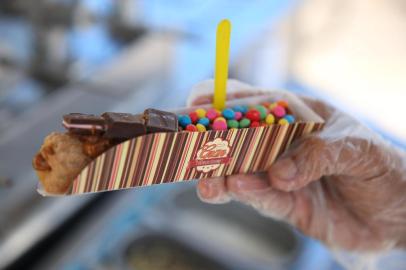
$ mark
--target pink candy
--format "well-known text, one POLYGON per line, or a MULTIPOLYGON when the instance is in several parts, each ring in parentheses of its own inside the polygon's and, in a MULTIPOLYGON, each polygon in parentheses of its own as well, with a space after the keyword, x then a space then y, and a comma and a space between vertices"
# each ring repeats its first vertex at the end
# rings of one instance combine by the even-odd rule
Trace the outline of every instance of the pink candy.
POLYGON ((275 116, 279 118, 283 117, 286 113, 286 112, 285 108, 279 105, 278 105, 274 107, 271 111, 275 116))
POLYGON ((215 130, 219 131, 220 130, 227 130, 227 123, 224 121, 217 121, 212 124, 212 129, 215 130))
POLYGON ((219 116, 218 112, 214 109, 208 109, 206 113, 206 117, 210 120, 212 121, 213 120, 219 116))
POLYGON ((234 115, 235 120, 240 120, 242 117, 242 113, 237 111, 236 113, 235 111, 235 117, 234 115))

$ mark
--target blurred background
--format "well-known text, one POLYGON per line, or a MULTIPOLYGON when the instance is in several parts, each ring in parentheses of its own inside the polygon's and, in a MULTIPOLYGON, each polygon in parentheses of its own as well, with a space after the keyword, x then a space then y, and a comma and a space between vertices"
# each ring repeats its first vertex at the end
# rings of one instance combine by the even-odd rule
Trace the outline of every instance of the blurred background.
POLYGON ((216 24, 225 17, 232 21, 230 76, 263 88, 280 88, 325 99, 361 120, 401 149, 406 147, 405 103, 406 38, 404 31, 406 24, 406 2, 401 0, 380 1, 376 0, 192 1, 134 0, 1 0, 0 5, 0 269, 271 269, 341 269, 332 256, 321 244, 302 235, 288 226, 260 216, 250 209, 237 203, 216 206, 200 203, 195 194, 195 181, 129 190, 66 198, 42 198, 36 191, 37 180, 31 166, 31 159, 49 132, 62 129, 60 123, 62 115, 69 112, 100 113, 107 111, 138 113, 148 107, 167 109, 183 106, 193 84, 213 75, 216 24))

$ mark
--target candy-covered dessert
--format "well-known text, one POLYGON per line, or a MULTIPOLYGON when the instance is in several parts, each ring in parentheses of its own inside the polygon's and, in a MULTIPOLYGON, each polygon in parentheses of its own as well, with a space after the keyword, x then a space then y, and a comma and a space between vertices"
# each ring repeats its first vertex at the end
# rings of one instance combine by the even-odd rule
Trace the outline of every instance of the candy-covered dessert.
POLYGON ((261 97, 260 96, 230 101, 221 111, 207 105, 200 108, 190 108, 180 109, 176 113, 163 111, 149 108, 140 114, 109 112, 98 115, 75 113, 64 115, 62 124, 67 131, 63 133, 54 132, 46 137, 43 144, 33 160, 33 166, 42 185, 41 194, 76 194, 141 186, 192 179, 255 172, 266 170, 279 154, 283 152, 293 140, 302 135, 320 129, 323 121, 292 94, 275 92, 261 97))
POLYGON ((271 102, 253 106, 239 105, 228 108, 221 111, 211 108, 207 109, 199 108, 187 114, 177 115, 173 113, 149 108, 142 114, 135 115, 127 113, 105 112, 101 116, 77 113, 64 115, 62 125, 67 129, 68 133, 52 133, 46 137, 40 150, 33 159, 33 166, 45 190, 51 193, 66 193, 76 175, 93 159, 111 147, 129 139, 147 134, 161 132, 173 132, 184 131, 191 132, 220 131, 231 129, 252 128, 277 124, 283 125, 295 122, 295 117, 291 115, 286 101, 271 102))
POLYGON ((290 124, 295 122, 295 118, 290 112, 287 101, 281 100, 276 102, 270 103, 268 102, 253 106, 239 105, 230 108, 226 108, 221 111, 211 108, 207 110, 199 108, 187 114, 178 115, 178 119, 181 130, 192 131, 198 131, 203 132, 209 130, 222 130, 264 126, 275 124, 279 124, 283 125, 290 124))

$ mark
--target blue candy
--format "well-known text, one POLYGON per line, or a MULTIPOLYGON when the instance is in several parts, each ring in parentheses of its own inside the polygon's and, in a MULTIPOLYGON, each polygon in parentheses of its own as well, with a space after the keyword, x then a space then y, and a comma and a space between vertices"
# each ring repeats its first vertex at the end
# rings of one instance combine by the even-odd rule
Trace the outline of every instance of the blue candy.
POLYGON ((235 113, 232 109, 228 108, 227 108, 223 110, 222 113, 223 117, 227 119, 227 120, 231 120, 234 119, 235 115, 235 113))
POLYGON ((244 107, 240 105, 237 105, 233 107, 233 109, 234 111, 244 113, 244 107))
POLYGON ((290 115, 288 114, 284 116, 284 120, 285 118, 288 122, 289 123, 294 123, 295 119, 293 115, 290 115))
POLYGON ((204 125, 206 127, 208 127, 210 123, 210 120, 206 117, 204 117, 200 119, 199 118, 198 123, 204 125))
POLYGON ((242 105, 237 105, 233 107, 233 110, 236 111, 240 112, 244 114, 248 111, 248 106, 242 105))
POLYGON ((187 115, 182 115, 178 116, 178 121, 180 125, 184 128, 186 128, 186 126, 192 123, 191 118, 187 115))

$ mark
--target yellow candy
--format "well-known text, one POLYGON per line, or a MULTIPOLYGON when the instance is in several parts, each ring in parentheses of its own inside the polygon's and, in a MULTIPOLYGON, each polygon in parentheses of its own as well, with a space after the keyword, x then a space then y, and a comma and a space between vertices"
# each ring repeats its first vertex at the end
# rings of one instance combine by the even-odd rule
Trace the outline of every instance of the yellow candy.
POLYGON ((202 109, 196 109, 195 113, 196 112, 199 119, 202 118, 206 117, 206 110, 202 109))
POLYGON ((217 117, 213 122, 219 121, 223 121, 226 122, 226 119, 223 117, 217 117))
POLYGON ((265 122, 270 125, 274 123, 275 122, 275 118, 272 114, 268 114, 265 119, 265 122))
POLYGON ((198 123, 197 125, 196 123, 196 127, 198 131, 199 132, 205 132, 206 131, 206 127, 203 125, 198 123))
POLYGON ((283 125, 287 125, 290 123, 285 119, 283 118, 279 120, 278 123, 278 124, 283 125))
POLYGON ((278 106, 278 103, 274 102, 275 103, 271 103, 269 106, 270 111, 271 110, 277 106, 278 106))
POLYGON ((221 110, 215 109, 215 111, 219 114, 217 115, 222 115, 222 114, 221 110))

